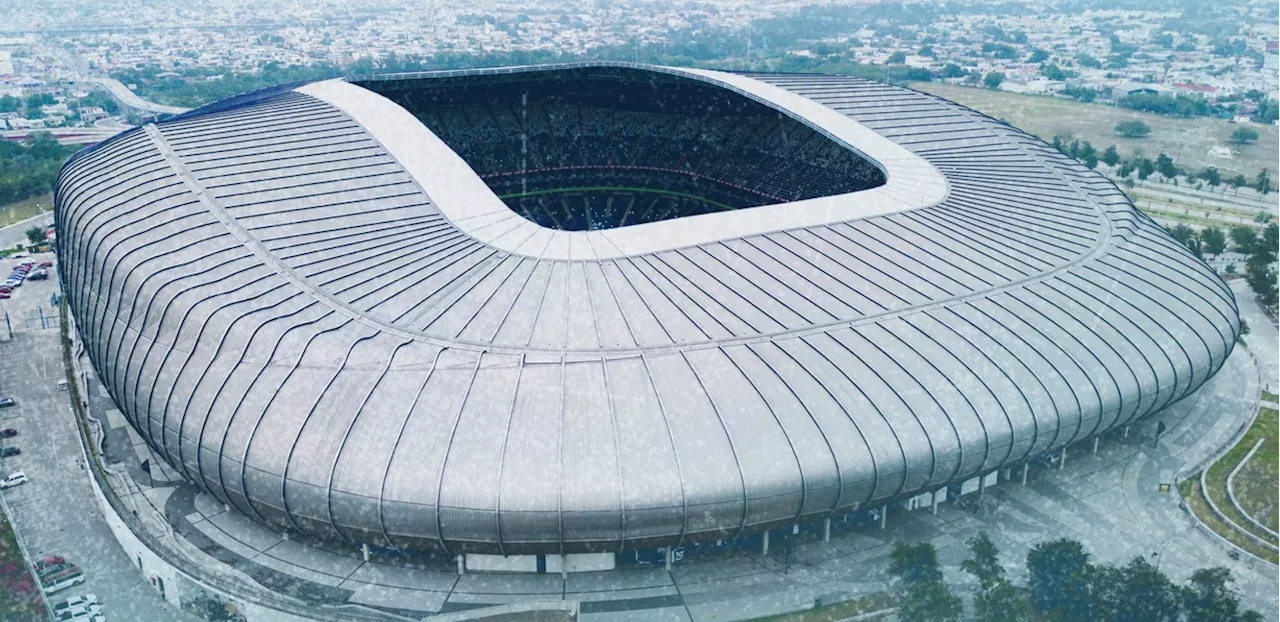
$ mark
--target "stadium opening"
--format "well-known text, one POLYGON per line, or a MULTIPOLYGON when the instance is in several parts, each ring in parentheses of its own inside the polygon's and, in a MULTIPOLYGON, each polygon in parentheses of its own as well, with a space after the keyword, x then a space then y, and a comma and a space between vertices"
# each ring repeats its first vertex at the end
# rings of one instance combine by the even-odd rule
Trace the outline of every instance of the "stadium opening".
POLYGON ((593 66, 534 72, 472 74, 430 79, 378 79, 355 82, 402 105, 461 156, 513 211, 542 226, 567 231, 600 230, 702 214, 860 191, 885 184, 884 171, 860 154, 789 115, 745 95, 684 76, 623 67, 593 66))

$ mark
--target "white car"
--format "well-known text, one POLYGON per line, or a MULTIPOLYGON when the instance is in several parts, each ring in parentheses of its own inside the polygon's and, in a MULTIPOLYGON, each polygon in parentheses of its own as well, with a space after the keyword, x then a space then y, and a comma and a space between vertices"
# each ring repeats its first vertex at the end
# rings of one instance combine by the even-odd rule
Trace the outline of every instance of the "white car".
POLYGON ((0 480, 0 489, 8 489, 27 483, 28 479, 24 472, 19 471, 8 474, 3 480, 0 480))
POLYGON ((55 620, 61 622, 75 620, 87 619, 92 616, 100 614, 102 610, 101 606, 97 604, 87 604, 87 603, 67 608, 55 613, 55 620))
POLYGON ((84 605, 94 605, 98 604, 98 600, 95 594, 85 594, 69 598, 61 602, 54 605, 54 610, 55 616, 65 610, 84 605))

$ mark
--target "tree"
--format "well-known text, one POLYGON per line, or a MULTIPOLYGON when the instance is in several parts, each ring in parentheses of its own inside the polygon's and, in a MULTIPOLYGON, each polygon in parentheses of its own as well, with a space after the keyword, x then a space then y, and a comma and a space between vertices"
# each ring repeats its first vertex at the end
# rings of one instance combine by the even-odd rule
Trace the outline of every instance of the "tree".
POLYGON ((1083 156, 1082 161, 1088 169, 1095 169, 1098 163, 1098 158, 1096 153, 1090 153, 1083 156))
POLYGON ((1042 68, 1041 72, 1047 79, 1051 80, 1060 81, 1065 80, 1068 76, 1064 70, 1056 64, 1052 63, 1049 63, 1042 68))
POLYGON ((986 88, 996 90, 1004 80, 1006 76, 1000 72, 993 72, 986 74, 983 79, 983 83, 986 88))
POLYGON ((898 51, 891 54, 888 58, 886 62, 888 64, 903 64, 906 60, 906 53, 902 51, 898 51))
POLYGON ((1237 225, 1232 227, 1229 234, 1232 241, 1235 245, 1238 252, 1248 254, 1252 252, 1257 238, 1256 232, 1253 227, 1246 225, 1237 225))
POLYGON ((1004 568, 999 564, 998 551, 984 531, 966 541, 972 556, 961 564, 962 569, 976 578, 980 584, 972 597, 975 616, 987 622, 1018 622, 1026 619, 1025 604, 1020 593, 1005 578, 1004 568))
POLYGON ((1135 558, 1120 571, 1121 580, 1120 597, 1115 603, 1113 619, 1129 622, 1178 622, 1180 616, 1181 594, 1179 589, 1162 573, 1140 556, 1135 558))
POLYGON ((941 580, 912 585, 908 587, 899 607, 898 619, 927 622, 959 622, 964 612, 963 601, 952 593, 941 580))
POLYGON ((1113 167, 1117 165, 1121 159, 1115 146, 1116 145, 1109 145, 1103 153, 1102 161, 1109 166, 1113 167))
POLYGON ((1161 176, 1167 180, 1175 178, 1178 174, 1178 170, 1173 160, 1167 154, 1161 153, 1157 155, 1156 164, 1156 170, 1161 176))
POLYGON ((1143 157, 1138 162, 1138 176, 1140 180, 1146 180, 1156 169, 1154 162, 1148 158, 1143 157))
POLYGON ((1247 127, 1238 127, 1231 133, 1230 141, 1240 145, 1255 141, 1259 138, 1259 133, 1254 129, 1247 127))
POLYGON ((1276 292, 1276 275, 1271 269, 1271 252, 1261 251, 1249 255, 1249 259, 1244 265, 1244 281, 1263 304, 1269 306, 1275 302, 1276 292))
POLYGON ((1231 185, 1237 195, 1238 195, 1239 189, 1249 184, 1248 183, 1247 179, 1242 173, 1230 179, 1228 183, 1231 185))
POLYGON ((1117 123, 1114 128, 1115 133, 1127 138, 1142 138, 1148 136, 1151 132, 1151 128, 1144 122, 1140 120, 1128 120, 1117 123))
POLYGON ((1175 227, 1169 230, 1170 235, 1181 244, 1187 244, 1190 239, 1195 236, 1195 230, 1185 224, 1177 224, 1175 227))
POLYGON ((937 561, 936 549, 932 543, 924 542, 914 544, 902 541, 895 541, 891 549, 889 574, 902 580, 909 585, 937 581, 942 581, 942 574, 937 561))
POLYGON ((958 65, 954 63, 948 63, 942 68, 941 77, 945 79, 948 78, 960 78, 966 76, 966 71, 958 65))
POLYGON ((1223 230, 1217 227, 1211 226, 1202 230, 1200 237, 1204 245, 1204 251, 1215 257, 1225 251, 1227 243, 1226 236, 1223 230))
POLYGON ((1032 603, 1042 612, 1054 612, 1065 622, 1093 620, 1094 605, 1090 587, 1090 557, 1080 542, 1065 538, 1037 544, 1027 555, 1026 563, 1029 573, 1029 585, 1032 603))
POLYGON ((1264 196, 1270 192, 1271 188, 1271 181, 1267 169, 1262 169, 1257 176, 1255 180, 1255 187, 1264 196))
MULTIPOLYGON (((1229 569, 1219 567, 1212 567, 1195 570, 1182 590, 1182 607, 1189 620, 1236 620, 1239 615, 1239 602, 1229 585, 1232 579, 1229 569)), ((1242 335, 1245 327, 1242 321, 1242 335)))
POLYGON ((1263 231, 1259 246, 1254 254, 1263 254, 1267 256, 1272 263, 1276 260, 1277 247, 1280 243, 1278 227, 1276 223, 1270 223, 1263 231))
POLYGON ((1029 63, 1039 63, 1049 59, 1050 53, 1046 50, 1037 48, 1033 50, 1027 61, 1029 63))
POLYGON ((45 242, 47 238, 45 228, 34 226, 25 231, 25 234, 31 246, 35 246, 45 242))
POLYGON ((1216 167, 1207 167, 1200 173, 1199 177, 1205 181, 1211 188, 1215 188, 1221 184, 1221 175, 1219 171, 1216 167))

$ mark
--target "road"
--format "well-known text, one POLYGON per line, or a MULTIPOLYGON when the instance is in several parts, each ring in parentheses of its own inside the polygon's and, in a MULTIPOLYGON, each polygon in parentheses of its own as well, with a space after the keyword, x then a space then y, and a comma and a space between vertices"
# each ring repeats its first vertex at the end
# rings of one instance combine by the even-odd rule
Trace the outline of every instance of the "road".
POLYGON ((159 114, 177 115, 186 112, 191 109, 153 103, 140 97, 119 81, 112 78, 90 78, 89 80, 100 84, 109 90, 111 94, 127 106, 134 109, 159 114))
POLYGON ((84 584, 52 595, 52 603, 79 594, 97 594, 108 620, 155 622, 193 619, 163 601, 118 544, 99 511, 93 498, 67 393, 56 385, 65 376, 57 324, 49 321, 43 330, 38 315, 29 320, 40 305, 49 314, 49 296, 58 289, 55 280, 28 283, 18 289, 14 298, 0 302, 12 328, 14 338, 0 344, 0 393, 15 397, 18 406, 0 412, 0 427, 16 427, 20 435, 6 442, 23 450, 21 455, 3 460, 0 471, 23 470, 31 482, 3 493, 13 514, 10 518, 31 555, 37 559, 50 555, 61 555, 81 567, 87 579, 84 584))

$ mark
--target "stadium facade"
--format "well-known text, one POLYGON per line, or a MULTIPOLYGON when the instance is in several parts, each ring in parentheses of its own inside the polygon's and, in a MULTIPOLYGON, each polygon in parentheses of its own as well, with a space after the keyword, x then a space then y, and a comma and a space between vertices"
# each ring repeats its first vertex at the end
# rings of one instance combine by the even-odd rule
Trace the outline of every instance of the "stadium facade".
POLYGON ((746 536, 912 499, 1051 454, 1159 411, 1195 390, 1220 368, 1235 342, 1240 325, 1233 293, 1207 266, 1136 209, 1111 182, 1030 135, 950 102, 907 89, 848 77, 729 73, 610 62, 336 80, 251 93, 131 131, 73 157, 59 176, 56 195, 60 278, 88 355, 116 404, 157 454, 209 495, 275 529, 358 546, 490 555, 602 554, 746 536))

